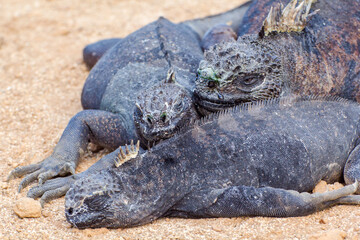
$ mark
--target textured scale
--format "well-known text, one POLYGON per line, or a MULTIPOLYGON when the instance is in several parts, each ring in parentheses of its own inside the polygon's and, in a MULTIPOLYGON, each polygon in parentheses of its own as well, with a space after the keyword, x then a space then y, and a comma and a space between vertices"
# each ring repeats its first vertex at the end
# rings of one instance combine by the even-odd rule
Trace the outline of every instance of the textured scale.
MULTIPOLYGON (((325 94, 338 96, 360 102, 360 17, 360 2, 356 0, 352 1, 342 0, 319 0, 312 4, 310 12, 311 18, 306 20, 306 26, 301 32, 290 30, 284 31, 280 29, 271 31, 264 35, 264 28, 268 21, 266 19, 271 8, 277 6, 277 1, 271 0, 259 0, 253 2, 246 14, 238 33, 239 37, 237 41, 220 44, 210 49, 205 55, 205 60, 201 62, 198 71, 201 77, 197 80, 195 94, 198 107, 205 112, 214 111, 242 102, 251 101, 292 94, 308 95, 325 94)), ((281 25, 273 24, 275 28, 281 27, 282 21, 271 17, 273 23, 277 21, 281 25)), ((299 6, 306 6, 310 1, 300 1, 299 6)), ((297 1, 292 0, 289 9, 297 9, 292 7, 297 1)), ((307 8, 299 12, 307 15, 307 8)))
MULTIPOLYGON (((119 151, 119 146, 126 144, 131 140, 144 139, 136 134, 135 122, 133 118, 134 110, 139 108, 140 104, 135 103, 137 96, 162 82, 166 78, 169 68, 177 75, 177 82, 185 92, 189 99, 195 83, 196 69, 203 56, 202 48, 204 43, 201 39, 207 31, 207 41, 214 43, 232 37, 231 32, 238 27, 250 3, 246 3, 238 7, 220 14, 198 19, 190 20, 175 24, 162 17, 125 37, 103 40, 85 47, 83 53, 85 63, 91 70, 82 90, 81 102, 84 109, 72 117, 52 153, 41 162, 15 168, 8 176, 8 181, 14 178, 24 176, 18 187, 19 192, 37 179, 40 184, 30 189, 27 196, 34 198, 41 197, 41 204, 63 196, 75 180, 113 165, 115 161, 112 154, 101 159, 84 172, 75 175, 75 170, 82 155, 87 149, 89 142, 95 144, 97 149, 106 148, 119 151), (216 38, 210 29, 215 26, 231 21, 230 36, 224 33, 224 37, 216 38)), ((192 115, 182 114, 186 117, 184 122, 179 121, 173 114, 174 107, 182 110, 176 101, 166 101, 170 97, 174 97, 178 94, 164 94, 158 100, 146 104, 154 111, 168 110, 160 114, 160 121, 170 123, 170 129, 155 128, 154 136, 158 138, 142 142, 142 147, 151 146, 158 142, 159 138, 163 139, 173 136, 169 133, 188 122, 188 118, 193 119, 192 115)), ((117 155, 116 165, 120 166, 136 153, 126 154, 126 147, 123 154, 117 155)), ((186 99, 179 93, 178 98, 186 99)), ((173 92, 178 89, 168 89, 173 92)), ((150 94, 156 94, 155 90, 150 94)), ((145 96, 151 95, 145 92, 145 96)))
MULTIPOLYGON (((311 205, 311 195, 303 192, 311 191, 321 179, 331 182, 340 181, 345 164, 359 137, 360 108, 358 104, 341 99, 315 97, 306 99, 291 98, 270 100, 246 105, 221 113, 210 116, 194 123, 192 127, 179 132, 176 136, 153 147, 150 152, 143 153, 116 168, 110 168, 78 180, 68 192, 66 198, 66 214, 68 221, 79 228, 90 227, 128 227, 144 224, 162 216, 196 217, 256 215, 273 216, 297 216, 307 214, 331 205, 335 201, 322 205, 316 202, 311 205), (77 199, 83 199, 98 193, 99 188, 105 188, 101 194, 106 195, 106 207, 99 211, 88 209, 92 207, 83 203, 79 209, 77 199), (254 208, 261 203, 265 208, 254 208), (106 216, 106 221, 97 217, 106 216), (241 203, 240 198, 248 199, 241 203)), ((354 193, 354 186, 343 190, 350 189, 350 193, 354 193)))

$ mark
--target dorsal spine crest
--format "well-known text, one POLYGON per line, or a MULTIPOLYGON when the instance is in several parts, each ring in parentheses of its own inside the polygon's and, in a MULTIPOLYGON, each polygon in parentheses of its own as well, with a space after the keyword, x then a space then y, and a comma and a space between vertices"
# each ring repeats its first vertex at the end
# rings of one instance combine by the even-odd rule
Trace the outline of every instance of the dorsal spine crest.
POLYGON ((140 142, 138 139, 136 146, 133 144, 133 140, 131 140, 130 146, 130 150, 127 144, 125 146, 125 153, 123 150, 120 145, 120 148, 119 146, 120 151, 117 158, 115 160, 115 166, 118 167, 120 166, 131 159, 135 158, 138 154, 140 146, 140 142))
POLYGON ((280 4, 275 7, 271 7, 271 8, 267 17, 264 21, 262 29, 259 36, 265 35, 266 36, 273 32, 300 32, 305 28, 306 24, 310 18, 312 16, 318 12, 318 10, 316 10, 310 14, 309 14, 311 7, 312 3, 316 2, 316 0, 303 0, 298 4, 298 0, 291 0, 288 5, 284 8, 282 4, 280 4))

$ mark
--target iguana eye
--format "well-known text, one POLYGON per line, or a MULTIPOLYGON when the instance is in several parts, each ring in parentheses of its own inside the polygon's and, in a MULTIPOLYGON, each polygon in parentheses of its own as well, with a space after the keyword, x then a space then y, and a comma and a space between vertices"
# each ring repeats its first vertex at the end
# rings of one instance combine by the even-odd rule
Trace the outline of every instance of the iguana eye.
POLYGON ((105 208, 107 204, 106 203, 106 202, 109 197, 110 196, 106 194, 100 195, 101 194, 97 194, 95 195, 94 195, 85 199, 84 202, 88 207, 89 209, 94 210, 100 210, 105 208))
POLYGON ((153 119, 151 115, 147 115, 147 122, 150 124, 152 124, 152 119, 153 119))
POLYGON ((212 80, 208 80, 208 87, 211 88, 215 88, 216 86, 216 82, 212 80))
POLYGON ((165 112, 161 114, 160 118, 163 123, 166 121, 167 114, 165 112))
POLYGON ((233 79, 233 83, 244 87, 252 87, 258 85, 262 83, 264 79, 264 75, 258 74, 248 74, 242 73, 238 75, 233 79))

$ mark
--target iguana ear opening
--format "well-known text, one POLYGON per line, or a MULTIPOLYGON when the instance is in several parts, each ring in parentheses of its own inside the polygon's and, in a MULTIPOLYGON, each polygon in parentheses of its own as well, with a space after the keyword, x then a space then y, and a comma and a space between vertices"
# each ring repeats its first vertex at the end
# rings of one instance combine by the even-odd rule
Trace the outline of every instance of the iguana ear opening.
POLYGON ((278 4, 277 6, 271 8, 268 15, 264 21, 261 31, 259 32, 259 36, 262 38, 269 35, 272 32, 298 32, 302 31, 305 27, 311 16, 315 15, 319 10, 316 10, 310 14, 309 14, 311 7, 312 3, 316 2, 316 0, 300 0, 299 5, 297 0, 293 0, 288 3, 288 5, 284 8, 282 4, 278 4))
POLYGON ((173 68, 171 67, 168 71, 167 76, 165 82, 166 83, 175 83, 176 80, 175 76, 175 72, 173 68))

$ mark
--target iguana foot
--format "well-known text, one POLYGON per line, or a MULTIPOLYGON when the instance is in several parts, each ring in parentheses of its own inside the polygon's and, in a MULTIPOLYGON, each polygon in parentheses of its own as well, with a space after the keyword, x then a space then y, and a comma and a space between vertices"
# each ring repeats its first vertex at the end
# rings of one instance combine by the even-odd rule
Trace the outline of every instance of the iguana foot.
POLYGON ((43 208, 44 204, 54 199, 60 198, 60 197, 64 196, 69 189, 72 183, 77 179, 76 175, 72 175, 74 176, 70 176, 61 178, 52 179, 47 181, 43 185, 39 185, 31 188, 27 194, 28 197, 32 198, 36 198, 41 197, 40 203, 43 208))
POLYGON ((356 192, 358 186, 358 182, 353 183, 355 184, 348 185, 340 189, 329 192, 311 194, 306 192, 300 193, 296 191, 268 187, 258 188, 242 186, 228 188, 220 194, 212 205, 196 213, 200 216, 225 217, 252 216, 286 217, 302 216, 310 214, 338 204, 347 204, 360 205, 360 196, 355 195, 348 196, 356 192))
POLYGON ((38 180, 40 186, 47 180, 56 176, 64 176, 68 174, 75 174, 75 163, 70 162, 62 161, 52 155, 41 162, 36 164, 32 164, 27 166, 19 167, 15 168, 9 175, 6 181, 9 181, 15 178, 21 177, 27 175, 21 182, 18 189, 19 192, 24 188, 36 180, 38 180))
MULTIPOLYGON (((360 180, 360 145, 357 145, 352 151, 349 156, 345 165, 344 170, 344 179, 346 184, 351 184, 355 182, 360 180)), ((360 188, 359 186, 355 194, 360 194, 360 188)))
MULTIPOLYGON (((352 194, 356 193, 357 189, 359 185, 357 181, 356 180, 353 184, 349 185, 347 185, 339 189, 323 193, 316 193, 312 194, 306 193, 300 193, 300 195, 305 195, 304 200, 309 202, 314 205, 328 204, 331 201, 336 201, 333 203, 337 204, 341 204, 342 202, 341 203, 342 198, 347 197, 352 194)), ((357 202, 354 202, 354 204, 360 204, 360 196, 358 196, 357 202)))

